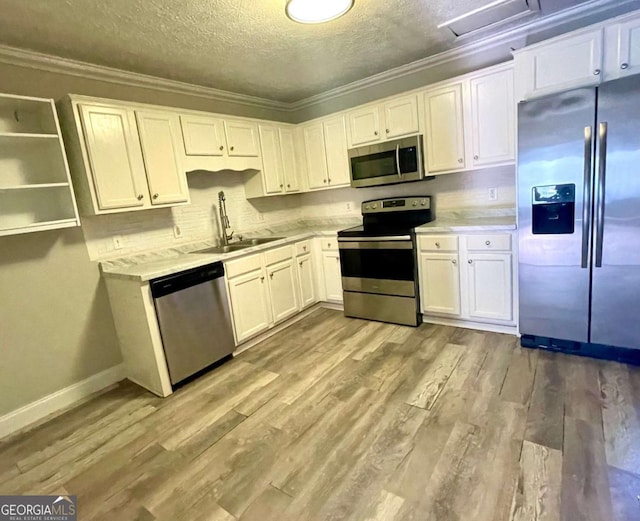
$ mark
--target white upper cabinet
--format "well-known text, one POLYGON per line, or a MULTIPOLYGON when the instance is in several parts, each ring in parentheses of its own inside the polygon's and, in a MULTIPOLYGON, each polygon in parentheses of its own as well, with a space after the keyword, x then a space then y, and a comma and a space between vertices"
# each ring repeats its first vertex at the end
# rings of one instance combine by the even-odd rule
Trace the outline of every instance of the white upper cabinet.
POLYGON ((620 19, 619 22, 607 27, 605 31, 605 50, 606 62, 605 71, 607 79, 621 77, 640 73, 640 15, 634 13, 633 15, 620 19))
POLYGON ((529 99, 582 86, 597 85, 603 80, 603 29, 599 27, 566 35, 528 47, 514 53, 515 58, 516 72, 518 79, 518 102, 522 99, 529 99))
POLYGON ((149 204, 149 192, 145 175, 141 149, 133 111, 123 108, 84 104, 80 104, 79 108, 90 170, 91 179, 97 203, 96 213, 105 210, 139 208, 149 204))
POLYGON ((278 129, 280 144, 280 148, 282 156, 282 167, 284 187, 284 192, 296 192, 300 190, 300 186, 298 168, 298 162, 296 142, 296 134, 292 128, 286 127, 281 127, 278 129))
POLYGON ((185 202, 189 202, 189 192, 185 174, 180 160, 181 154, 180 125, 178 115, 166 112, 144 111, 136 111, 136 115, 142 151, 151 197, 151 205, 162 205, 185 202))
POLYGON ((413 95, 394 99, 383 104, 383 109, 385 128, 385 137, 391 139, 419 133, 419 124, 417 100, 417 96, 413 95))
POLYGON ((265 194, 272 194, 281 193, 284 187, 282 163, 282 157, 279 136, 277 127, 269 125, 259 125, 259 130, 263 168, 262 172, 263 176, 264 190, 265 194))
POLYGON ((259 157, 258 132, 257 126, 254 122, 235 120, 225 120, 224 123, 229 156, 240 157, 259 157))
POLYGON ((346 125, 344 115, 323 121, 323 125, 327 168, 328 173, 327 184, 332 187, 341 186, 345 186, 350 184, 350 168, 347 147, 346 125))
POLYGON ((295 134, 293 128, 267 124, 259 124, 259 130, 262 164, 262 171, 261 176, 251 180, 245 185, 245 192, 248 198, 275 195, 299 191, 298 166, 295 142, 295 134))
POLYGON ((470 81, 471 109, 472 163, 474 167, 481 167, 494 164, 511 162, 515 161, 515 138, 516 130, 513 71, 510 69, 474 77, 470 81))
POLYGON ((490 165, 511 164, 515 161, 515 131, 516 133, 513 69, 511 65, 502 65, 468 75, 455 82, 442 84, 435 88, 426 91, 424 95, 424 104, 426 159, 426 167, 428 174, 435 174, 482 168, 490 165))
POLYGON ((363 108, 349 113, 349 120, 351 140, 351 146, 356 146, 368 143, 378 142, 381 138, 380 133, 380 111, 378 105, 363 108))
POLYGON ((306 162, 308 182, 309 189, 323 188, 328 186, 328 177, 323 128, 322 123, 317 123, 303 128, 303 136, 306 162))
POLYGON ((190 202, 185 168, 182 164, 183 154, 183 143, 178 115, 170 111, 139 109, 77 97, 72 97, 61 102, 60 110, 65 126, 65 138, 68 142, 68 155, 78 190, 78 199, 84 213, 93 214, 110 213, 184 204, 190 202))
POLYGON ((180 120, 184 144, 185 154, 189 156, 221 156, 225 154, 226 144, 223 120, 218 118, 190 115, 181 115, 180 120))
POLYGON ((465 168, 465 154, 462 83, 456 83, 451 85, 427 92, 425 96, 425 136, 427 171, 431 173, 465 168))
POLYGON ((344 115, 325 119, 303 128, 303 136, 307 170, 307 181, 309 189, 314 189, 345 186, 350 185, 350 169, 347 148, 346 124, 344 115))
POLYGON ((417 99, 417 94, 394 98, 378 105, 372 105, 349 112, 348 117, 350 138, 349 143, 351 147, 374 143, 382 140, 399 138, 408 135, 419 133, 419 119, 417 99))

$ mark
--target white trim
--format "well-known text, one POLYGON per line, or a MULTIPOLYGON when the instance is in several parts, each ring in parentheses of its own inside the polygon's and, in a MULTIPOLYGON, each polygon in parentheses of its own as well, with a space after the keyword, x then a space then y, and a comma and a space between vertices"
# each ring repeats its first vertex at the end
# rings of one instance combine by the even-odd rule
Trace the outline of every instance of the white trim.
POLYGON ((0 417, 0 440, 50 415, 68 407, 92 394, 118 382, 124 379, 124 369, 121 364, 108 369, 53 393, 0 417))
POLYGON ((0 45, 0 63, 30 68, 95 80, 194 96, 220 101, 255 107, 289 111, 290 104, 273 100, 207 87, 162 78, 88 63, 3 45, 0 45))
POLYGON ((563 10, 555 14, 534 20, 515 29, 506 30, 490 37, 430 56, 330 90, 289 104, 289 110, 302 110, 329 101, 342 96, 356 93, 362 90, 379 85, 463 59, 467 60, 472 56, 481 55, 500 47, 505 47, 504 60, 511 59, 511 45, 519 44, 523 48, 526 44, 526 37, 535 31, 545 31, 552 30, 568 22, 573 22, 580 17, 593 16, 607 11, 614 8, 618 8, 637 2, 637 0, 607 0, 601 5, 593 5, 600 4, 602 0, 592 0, 583 4, 563 10))
POLYGON ((493 36, 427 57, 307 98, 289 103, 161 78, 49 55, 8 46, 0 45, 0 63, 13 65, 108 82, 193 96, 214 100, 259 108, 277 110, 285 112, 294 112, 327 102, 333 99, 410 75, 428 70, 455 61, 486 53, 491 50, 505 46, 504 58, 509 60, 511 48, 516 41, 523 47, 526 43, 526 37, 534 31, 547 31, 584 17, 602 14, 610 10, 635 4, 637 0, 592 0, 545 17, 536 19, 517 28, 503 31, 493 36))
POLYGON ((444 325, 462 328, 508 334, 513 335, 517 335, 517 328, 514 324, 510 326, 506 325, 493 324, 452 319, 448 318, 423 315, 423 323, 432 324, 444 325))

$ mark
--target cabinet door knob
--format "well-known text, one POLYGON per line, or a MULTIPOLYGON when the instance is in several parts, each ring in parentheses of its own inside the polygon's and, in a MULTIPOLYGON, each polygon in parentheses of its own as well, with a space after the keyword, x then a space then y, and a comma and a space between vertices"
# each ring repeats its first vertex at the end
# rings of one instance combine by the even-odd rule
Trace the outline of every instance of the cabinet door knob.
POLYGON ((154 194, 153 195, 153 199, 156 199, 160 196, 158 195, 160 194, 156 193, 154 194))
POLYGON ((458 161, 461 165, 463 163, 463 159, 461 158, 459 158, 458 161))
POLYGON ((280 184, 279 187, 282 188, 283 188, 283 184, 280 184))
POLYGON ((390 132, 390 131, 387 127, 386 132, 388 135, 390 132))
POLYGON ((224 150, 224 146, 221 145, 219 148, 220 151, 224 150))
POLYGON ((289 184, 287 184, 287 188, 290 188, 292 186, 289 184))
POLYGON ((468 261, 468 264, 472 264, 473 262, 472 258, 471 260, 470 258, 468 261))
POLYGON ((622 63, 620 67, 624 70, 628 68, 629 66, 629 64, 627 63, 622 63))
POLYGON ((142 200, 144 196, 142 195, 144 194, 138 194, 137 197, 138 200, 142 200))
POLYGON ((303 251, 306 251, 307 249, 307 247, 305 246, 303 246, 303 251))
POLYGON ((264 281, 264 276, 261 276, 260 279, 263 284, 264 281))
POLYGON ((324 178, 323 183, 325 183, 326 185, 327 181, 326 178, 325 180, 324 178))
POLYGON ((331 178, 328 178, 328 183, 331 183, 331 178))
POLYGON ((490 244, 492 243, 488 240, 484 243, 488 246, 492 245, 490 244))
POLYGON ((474 155, 474 160, 478 160, 479 158, 479 156, 478 155, 474 155))
POLYGON ((601 70, 599 69, 595 69, 593 73, 593 74, 597 76, 601 74, 601 70))
POLYGON ((270 273, 270 278, 273 279, 274 273, 270 273))
POLYGON ((435 245, 437 248, 440 248, 440 243, 438 242, 436 242, 435 245))
POLYGON ((300 268, 301 267, 303 266, 303 262, 301 260, 299 263, 300 268))
POLYGON ((378 131, 374 131, 374 135, 377 136, 378 136, 378 131))
POLYGON ((452 264, 455 265, 457 264, 457 260, 453 259, 455 260, 452 260, 452 264))
POLYGON ((234 151, 234 146, 231 146, 230 149, 232 151, 234 151))

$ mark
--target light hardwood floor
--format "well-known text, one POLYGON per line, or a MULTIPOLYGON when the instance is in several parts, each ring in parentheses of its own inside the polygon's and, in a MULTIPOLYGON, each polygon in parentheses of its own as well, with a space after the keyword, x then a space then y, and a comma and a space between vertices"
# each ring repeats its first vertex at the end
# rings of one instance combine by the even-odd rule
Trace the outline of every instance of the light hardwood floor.
POLYGON ((515 337, 425 324, 416 329, 343 318, 339 311, 320 310, 163 400, 125 382, 31 431, 0 442, 0 494, 57 493, 78 495, 80 520, 299 521, 313 520, 520 521, 628 521, 640 519, 640 369, 619 364, 521 349, 515 337))

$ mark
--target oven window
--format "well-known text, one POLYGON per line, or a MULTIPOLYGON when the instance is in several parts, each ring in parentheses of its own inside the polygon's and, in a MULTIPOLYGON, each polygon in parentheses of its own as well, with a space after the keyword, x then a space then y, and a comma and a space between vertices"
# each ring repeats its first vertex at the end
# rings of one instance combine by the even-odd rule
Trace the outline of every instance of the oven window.
POLYGON ((357 249, 340 249, 341 275, 346 277, 414 281, 415 265, 414 250, 357 249))
POLYGON ((397 176, 397 166, 395 150, 384 152, 358 157, 351 158, 352 180, 361 180, 385 176, 397 176))

